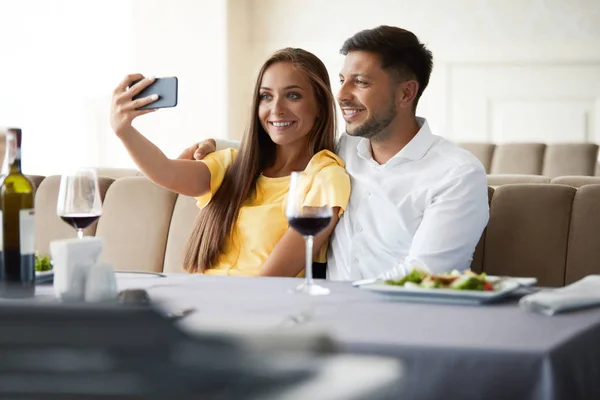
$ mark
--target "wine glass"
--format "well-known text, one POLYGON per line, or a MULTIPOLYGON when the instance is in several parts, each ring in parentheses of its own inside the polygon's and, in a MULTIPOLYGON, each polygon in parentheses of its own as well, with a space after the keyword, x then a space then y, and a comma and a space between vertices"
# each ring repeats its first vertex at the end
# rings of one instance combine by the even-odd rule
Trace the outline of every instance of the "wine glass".
POLYGON ((289 225, 299 233, 304 236, 306 247, 305 281, 294 290, 298 292, 311 295, 326 295, 330 293, 329 289, 314 283, 312 275, 313 247, 313 237, 326 228, 330 223, 332 216, 332 209, 330 206, 316 207, 309 207, 304 205, 306 195, 308 190, 309 176, 301 172, 292 172, 290 179, 290 183, 286 213, 289 225))
POLYGON ((57 206, 57 214, 63 221, 75 228, 79 239, 83 239, 83 230, 96 221, 101 215, 102 208, 97 176, 95 170, 91 169, 81 168, 62 175, 60 185, 57 206))

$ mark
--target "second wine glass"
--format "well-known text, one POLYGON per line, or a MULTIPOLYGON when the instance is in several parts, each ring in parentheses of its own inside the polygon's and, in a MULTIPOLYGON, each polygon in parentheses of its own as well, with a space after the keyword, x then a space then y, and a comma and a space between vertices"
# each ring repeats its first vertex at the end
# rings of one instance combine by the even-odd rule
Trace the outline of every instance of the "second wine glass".
POLYGON ((313 295, 326 295, 330 293, 329 289, 314 283, 312 275, 313 249, 313 243, 314 237, 328 226, 332 218, 332 209, 330 206, 314 207, 304 205, 307 192, 308 182, 310 181, 309 176, 301 172, 293 172, 291 175, 286 214, 290 226, 304 237, 306 245, 305 266, 305 281, 295 289, 298 292, 313 295))
POLYGON ((81 168, 62 175, 60 185, 57 206, 57 214, 63 221, 75 228, 79 239, 83 239, 83 230, 92 224, 100 217, 102 210, 97 174, 94 169, 81 168))

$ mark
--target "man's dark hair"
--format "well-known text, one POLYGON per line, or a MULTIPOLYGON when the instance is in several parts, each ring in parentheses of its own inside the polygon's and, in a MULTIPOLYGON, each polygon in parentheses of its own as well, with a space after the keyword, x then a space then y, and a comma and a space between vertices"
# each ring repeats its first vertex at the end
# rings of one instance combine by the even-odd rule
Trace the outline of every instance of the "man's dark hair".
POLYGON ((419 40, 413 33, 401 28, 389 26, 380 26, 376 28, 360 31, 345 41, 339 53, 345 55, 353 51, 365 51, 374 53, 380 56, 382 64, 382 68, 391 71, 400 82, 408 79, 416 79, 419 87, 414 103, 415 108, 423 92, 428 85, 433 66, 433 55, 419 40))

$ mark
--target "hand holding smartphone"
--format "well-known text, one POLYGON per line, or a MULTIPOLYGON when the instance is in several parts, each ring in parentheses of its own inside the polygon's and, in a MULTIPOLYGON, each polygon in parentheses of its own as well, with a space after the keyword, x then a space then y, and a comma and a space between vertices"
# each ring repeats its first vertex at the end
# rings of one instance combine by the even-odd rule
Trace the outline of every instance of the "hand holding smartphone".
MULTIPOLYGON (((154 109, 174 107, 178 104, 178 81, 177 77, 165 77, 163 78, 156 78, 154 82, 132 98, 134 100, 147 97, 153 95, 158 95, 158 99, 151 103, 136 109, 137 110, 154 109)), ((132 83, 131 86, 134 86, 139 80, 132 83)))

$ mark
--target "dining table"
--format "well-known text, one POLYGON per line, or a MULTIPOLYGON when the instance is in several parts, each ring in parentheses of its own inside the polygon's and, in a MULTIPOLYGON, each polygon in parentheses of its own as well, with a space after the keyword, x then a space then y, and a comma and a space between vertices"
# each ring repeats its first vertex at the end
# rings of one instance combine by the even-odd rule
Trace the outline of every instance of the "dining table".
MULTIPOLYGON (((175 316, 178 326, 190 332, 208 330, 259 338, 275 338, 279 334, 298 339, 329 338, 336 352, 392 357, 401 360, 406 368, 403 384, 398 386, 398 399, 529 399, 533 400, 564 399, 600 399, 600 308, 591 308, 550 316, 527 311, 519 307, 518 299, 533 289, 523 289, 495 302, 477 305, 432 303, 425 300, 411 302, 352 286, 350 282, 318 281, 332 292, 327 296, 311 296, 294 292, 293 288, 302 281, 298 278, 244 277, 225 277, 201 275, 116 273, 118 290, 145 289, 153 303, 175 316)), ((40 298, 53 298, 52 285, 37 285, 36 296, 40 298)))

